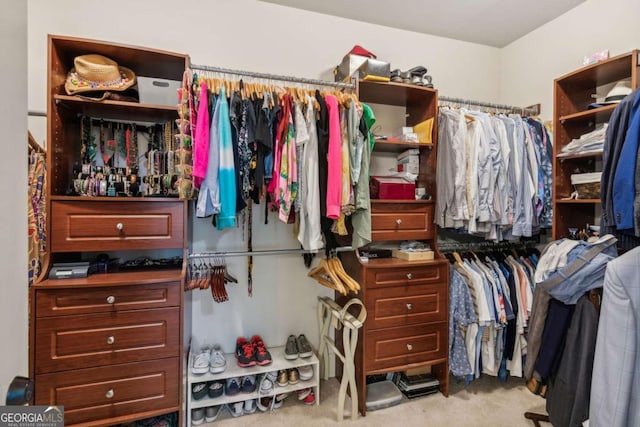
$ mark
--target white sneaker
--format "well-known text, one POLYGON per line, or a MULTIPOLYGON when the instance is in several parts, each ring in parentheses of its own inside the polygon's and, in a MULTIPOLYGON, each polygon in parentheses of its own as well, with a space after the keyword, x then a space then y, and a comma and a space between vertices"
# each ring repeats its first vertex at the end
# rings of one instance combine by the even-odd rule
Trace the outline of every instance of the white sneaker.
POLYGON ((277 377, 277 371, 273 371, 267 373, 262 376, 260 383, 260 393, 270 393, 273 389, 273 387, 277 377))
POLYGON ((215 345, 211 351, 210 364, 210 372, 215 374, 225 372, 227 363, 226 358, 219 345, 215 345))
POLYGON ((303 381, 307 381, 313 378, 313 369, 311 365, 308 365, 304 366, 298 367, 299 379, 303 381))
POLYGON ((244 414, 251 414, 255 413, 257 408, 256 401, 255 399, 251 399, 244 402, 244 414))
POLYGON ((209 347, 203 347, 200 351, 196 356, 192 368, 192 373, 197 374, 203 374, 208 372, 210 365, 211 351, 209 347))

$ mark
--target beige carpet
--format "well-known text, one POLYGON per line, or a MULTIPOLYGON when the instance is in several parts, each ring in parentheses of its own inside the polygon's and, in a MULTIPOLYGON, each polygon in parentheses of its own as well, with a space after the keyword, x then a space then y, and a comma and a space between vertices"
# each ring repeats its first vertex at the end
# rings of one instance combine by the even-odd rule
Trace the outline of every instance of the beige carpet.
MULTIPOLYGON (((368 412, 366 417, 360 417, 354 422, 346 415, 342 425, 351 426, 383 427, 394 426, 412 427, 416 426, 487 427, 533 427, 533 423, 523 417, 525 411, 544 412, 544 400, 530 393, 526 388, 522 379, 510 378, 505 384, 494 377, 484 376, 467 386, 452 379, 449 398, 436 394, 412 400, 406 400, 394 407, 368 412)), ((290 396, 281 408, 270 413, 260 413, 233 418, 225 409, 217 421, 203 426, 235 427, 248 426, 270 427, 291 426, 307 427, 312 426, 329 426, 340 425, 337 421, 337 396, 339 383, 334 379, 321 383, 321 404, 317 406, 306 406, 294 400, 296 396, 290 396)), ((350 403, 348 397, 344 413, 349 414, 350 403)))

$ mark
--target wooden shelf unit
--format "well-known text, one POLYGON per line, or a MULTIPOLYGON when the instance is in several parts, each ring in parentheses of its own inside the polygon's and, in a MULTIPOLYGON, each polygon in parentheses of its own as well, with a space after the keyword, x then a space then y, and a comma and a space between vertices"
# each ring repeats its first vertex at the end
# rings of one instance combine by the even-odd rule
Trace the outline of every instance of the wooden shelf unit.
POLYGON ((564 147, 574 139, 594 130, 598 126, 608 121, 617 104, 611 104, 588 110, 589 104, 595 102, 593 95, 623 79, 629 79, 632 90, 639 87, 640 77, 639 50, 634 50, 600 62, 584 67, 554 80, 554 128, 553 193, 554 200, 553 239, 567 238, 569 228, 585 228, 587 224, 595 224, 598 220, 597 213, 600 203, 600 199, 561 200, 569 197, 574 190, 570 180, 571 174, 599 171, 602 153, 589 153, 558 157, 564 147))
MULTIPOLYGON (((183 368, 182 344, 183 340, 184 265, 179 268, 101 273, 92 274, 85 278, 47 280, 48 268, 30 290, 29 370, 35 382, 34 405, 64 405, 66 425, 92 427, 127 423, 157 415, 178 411, 182 426, 183 368)), ((101 54, 134 71, 137 76, 181 81, 189 62, 187 55, 158 50, 64 36, 48 35, 47 157, 47 217, 48 267, 54 262, 95 258, 97 253, 124 254, 131 258, 154 251, 168 250, 185 257, 187 203, 176 198, 108 197, 68 196, 74 164, 81 164, 80 116, 85 115, 95 119, 115 119, 131 123, 159 123, 178 119, 177 107, 108 100, 96 101, 67 95, 64 86, 67 74, 74 65, 74 57, 86 54, 101 54)))
MULTIPOLYGON (((447 339, 448 335, 448 296, 449 276, 448 261, 437 252, 437 237, 434 216, 436 190, 437 122, 437 90, 406 84, 359 81, 358 86, 359 99, 363 102, 404 108, 404 126, 411 126, 433 117, 432 143, 416 143, 376 141, 372 156, 379 152, 401 152, 410 148, 419 148, 419 176, 416 186, 424 187, 432 200, 371 200, 372 241, 420 240, 429 244, 436 252, 436 259, 429 261, 409 261, 393 258, 362 261, 352 253, 340 254, 346 271, 360 283, 361 289, 357 296, 364 304, 369 314, 360 333, 355 358, 359 411, 366 414, 366 376, 377 374, 404 371, 410 368, 430 366, 434 375, 440 380, 440 391, 447 397, 449 388, 449 377, 447 339)), ((343 305, 351 298, 336 294, 336 301, 343 305)), ((337 375, 342 376, 342 365, 337 363, 337 375)))

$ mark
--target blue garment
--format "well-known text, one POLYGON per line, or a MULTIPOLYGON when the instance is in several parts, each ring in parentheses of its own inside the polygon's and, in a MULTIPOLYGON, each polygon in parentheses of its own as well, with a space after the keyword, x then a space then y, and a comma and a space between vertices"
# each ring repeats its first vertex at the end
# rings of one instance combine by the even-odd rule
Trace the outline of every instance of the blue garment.
POLYGON ((220 209, 220 200, 218 176, 219 160, 219 134, 218 132, 220 113, 219 109, 220 97, 212 102, 213 106, 213 116, 211 119, 211 123, 209 135, 209 153, 206 173, 199 192, 196 207, 196 217, 203 218, 219 213, 220 209))
POLYGON ((574 305, 585 292, 595 288, 602 287, 607 264, 617 256, 616 239, 610 235, 605 235, 596 242, 590 243, 582 241, 567 254, 567 265, 553 272, 542 282, 537 284, 554 298, 568 305, 574 305), (596 256, 589 260, 585 260, 586 253, 592 250, 597 251, 596 256))
POLYGON ((463 277, 450 265, 450 289, 449 338, 449 362, 450 370, 453 375, 458 377, 468 375, 472 372, 466 349, 464 337, 462 335, 461 327, 477 322, 477 318, 469 289, 463 277))
POLYGON ((634 229, 634 216, 635 180, 635 174, 638 146, 640 138, 640 97, 636 97, 632 106, 630 122, 627 130, 626 135, 615 172, 613 183, 613 208, 615 223, 617 230, 621 230, 634 229))
POLYGON ((229 107, 225 93, 224 88, 221 88, 219 106, 219 124, 218 128, 220 149, 219 152, 219 176, 220 198, 221 205, 220 212, 216 218, 216 228, 219 230, 230 227, 235 227, 236 199, 236 190, 234 156, 232 146, 231 126, 229 112, 229 107))

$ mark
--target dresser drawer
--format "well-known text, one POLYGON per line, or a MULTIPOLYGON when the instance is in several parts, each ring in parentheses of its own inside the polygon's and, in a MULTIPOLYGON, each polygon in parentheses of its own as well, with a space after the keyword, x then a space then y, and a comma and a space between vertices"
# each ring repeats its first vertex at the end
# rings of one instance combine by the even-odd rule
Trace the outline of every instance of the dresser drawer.
POLYGON ((136 250, 152 247, 156 249, 177 248, 183 247, 184 223, 184 212, 185 206, 183 202, 136 202, 120 201, 116 202, 100 201, 54 201, 52 205, 51 236, 51 252, 60 252, 136 250))
POLYGON ((442 283, 446 282, 448 266, 446 262, 437 261, 428 264, 424 264, 413 266, 406 266, 390 268, 367 268, 366 273, 366 285, 367 289, 371 289, 394 286, 420 285, 429 284, 442 283))
POLYGON ((167 409, 167 412, 178 410, 179 402, 179 357, 159 360, 97 368, 85 369, 35 376, 35 404, 40 405, 64 405, 65 423, 67 425, 101 419, 101 425, 105 425, 104 420, 137 413, 163 409, 167 409))
POLYGON ((178 307, 161 309, 145 310, 89 315, 68 316, 37 319, 36 324, 35 367, 36 373, 41 373, 100 366, 168 357, 179 356, 179 339, 180 311, 178 307))
POLYGON ((40 289, 36 291, 36 317, 41 317, 108 312, 127 310, 179 306, 182 289, 179 281, 146 285, 124 286, 81 289, 77 288, 61 289, 40 289))
POLYGON ((375 329, 411 325, 429 322, 446 321, 448 313, 447 304, 448 299, 447 294, 448 287, 446 283, 439 283, 431 285, 403 286, 375 289, 366 292, 366 305, 368 312, 366 323, 368 329, 375 329))
POLYGON ((426 363, 447 357, 448 333, 446 321, 437 323, 425 324, 408 327, 391 328, 366 332, 365 355, 366 371, 372 371, 389 368, 401 368, 407 365, 426 363))
POLYGON ((401 240, 413 240, 430 239, 434 237, 435 228, 433 222, 434 208, 432 204, 401 203, 376 203, 372 201, 371 214, 372 236, 372 241, 401 240))

